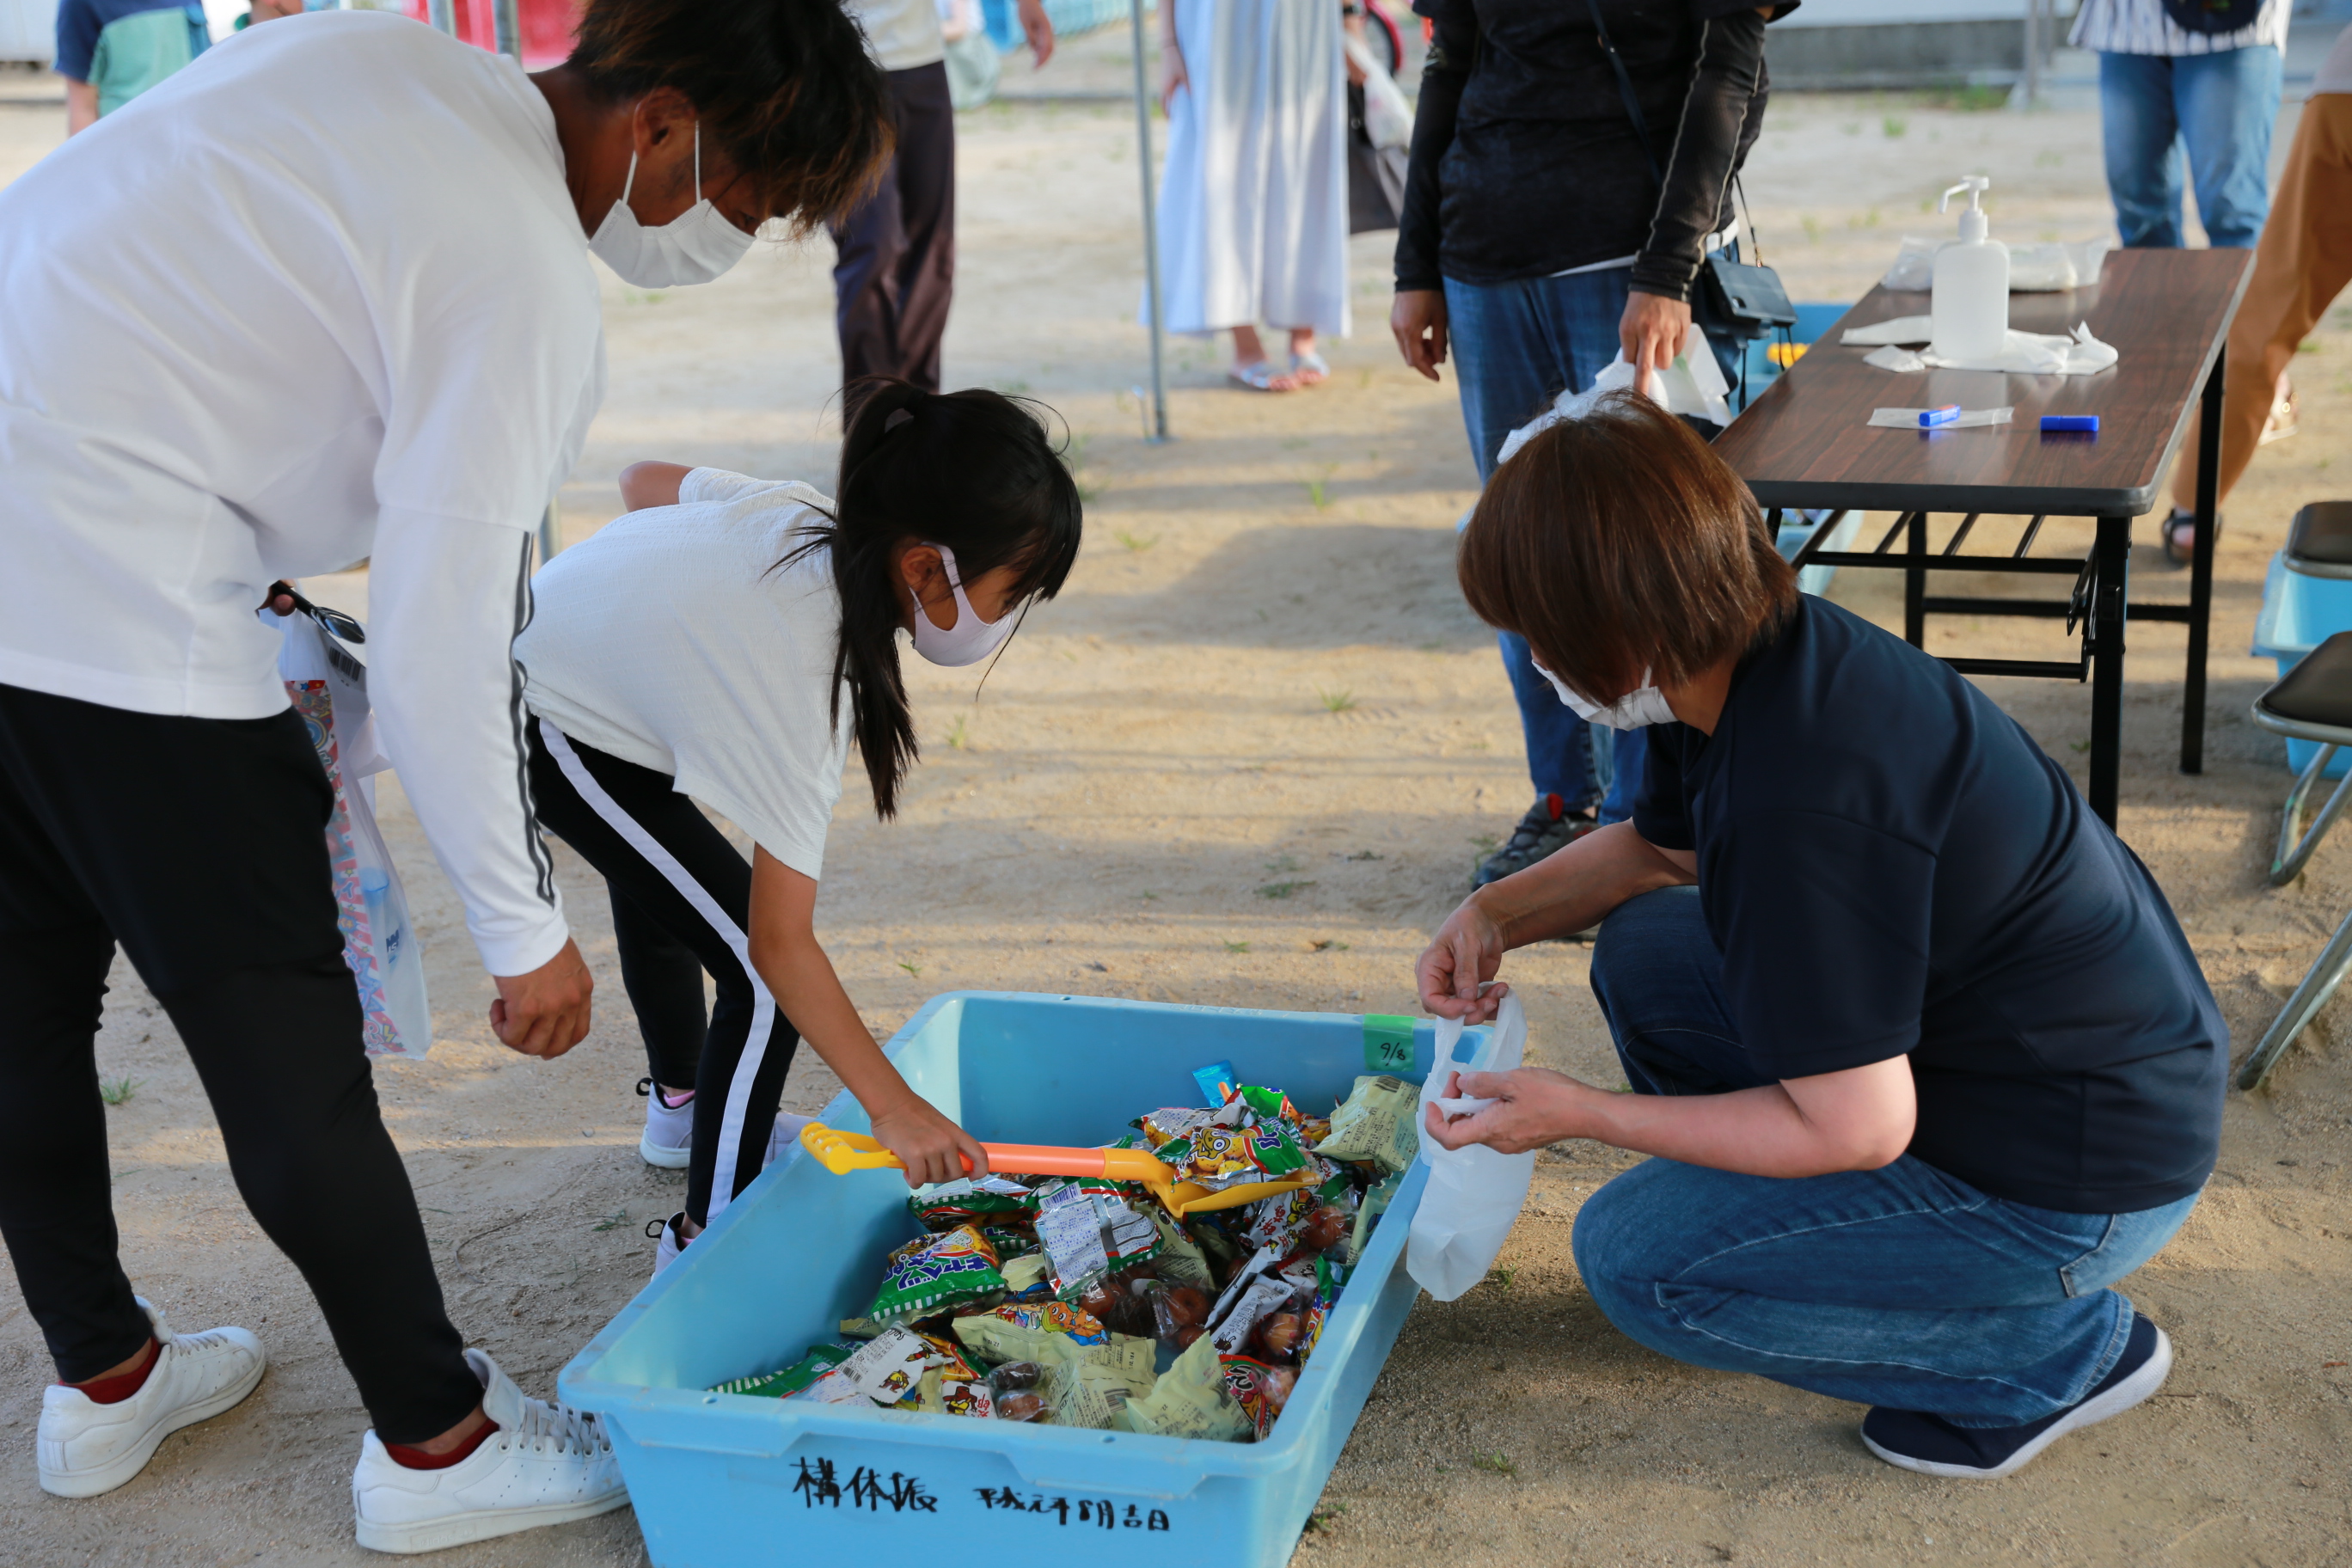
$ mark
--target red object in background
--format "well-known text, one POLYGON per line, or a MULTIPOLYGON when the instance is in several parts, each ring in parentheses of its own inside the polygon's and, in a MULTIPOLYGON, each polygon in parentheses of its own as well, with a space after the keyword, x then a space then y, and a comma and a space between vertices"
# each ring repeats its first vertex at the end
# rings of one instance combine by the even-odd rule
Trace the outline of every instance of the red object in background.
MULTIPOLYGON (((570 55, 580 14, 578 0, 519 0, 522 60, 527 69, 539 69, 560 63, 570 55)), ((486 49, 496 47, 492 0, 452 0, 458 39, 486 49)), ((406 14, 416 20, 429 22, 428 0, 407 0, 406 14)))

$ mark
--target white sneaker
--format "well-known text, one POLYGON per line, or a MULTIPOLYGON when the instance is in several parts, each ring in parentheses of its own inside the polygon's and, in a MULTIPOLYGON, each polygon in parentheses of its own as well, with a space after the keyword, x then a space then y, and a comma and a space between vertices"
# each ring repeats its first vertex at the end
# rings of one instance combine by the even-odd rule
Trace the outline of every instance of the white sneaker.
POLYGON ((484 1385, 483 1409, 499 1429, 463 1461, 441 1470, 409 1469, 393 1459, 373 1429, 366 1433, 352 1485, 358 1545, 386 1553, 419 1553, 601 1514, 629 1501, 611 1445, 595 1415, 524 1395, 484 1352, 469 1348, 465 1359, 484 1385))
POLYGON ((673 1108, 665 1104, 657 1085, 651 1079, 640 1079, 637 1091, 646 1099, 646 1128, 640 1142, 640 1154, 647 1164, 665 1169, 681 1169, 690 1163, 694 1110, 691 1097, 685 1105, 673 1108))
POLYGON ((161 1311, 142 1297, 135 1299, 152 1321, 161 1350, 147 1380, 134 1395, 114 1404, 98 1404, 79 1389, 60 1384, 47 1388, 36 1434, 38 1477, 40 1488, 60 1497, 91 1497, 120 1488, 140 1472, 168 1434, 230 1409, 251 1393, 265 1374, 266 1356, 255 1336, 242 1328, 224 1327, 187 1335, 173 1334, 161 1311))
POLYGON ((797 1145, 801 1130, 814 1121, 816 1118, 780 1110, 764 1155, 762 1169, 773 1163, 797 1145))
POLYGON ((658 1236, 657 1248, 652 1273, 656 1276, 677 1260, 689 1241, 681 1233, 680 1226, 687 1215, 680 1210, 666 1222, 661 1222, 656 1232, 653 1222, 648 1222, 648 1234, 658 1236))

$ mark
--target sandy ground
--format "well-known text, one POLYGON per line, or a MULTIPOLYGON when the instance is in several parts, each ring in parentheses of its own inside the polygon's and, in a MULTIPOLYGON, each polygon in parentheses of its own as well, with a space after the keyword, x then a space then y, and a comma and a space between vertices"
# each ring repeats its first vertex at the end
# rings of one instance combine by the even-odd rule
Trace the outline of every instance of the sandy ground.
MULTIPOLYGON (((1517 729, 1490 642, 1452 584, 1451 529, 1474 484, 1453 391, 1404 372, 1385 334, 1387 237, 1355 242, 1356 335, 1330 346, 1332 384, 1289 398, 1226 390, 1212 346, 1175 346, 1171 446, 1142 442, 1133 118, 1115 104, 999 106, 962 121, 961 294, 947 349, 950 379, 1044 397, 1066 418, 1091 516, 1087 549, 1065 596, 1036 613, 976 700, 969 677, 910 664, 926 753, 898 825, 877 826, 852 782, 838 816, 820 915, 824 938, 878 1037, 948 988, 1037 989, 1299 1009, 1412 1011, 1409 961, 1528 799, 1517 729)), ((1854 1406, 1664 1362, 1612 1331, 1579 1285, 1567 1244, 1580 1200, 1627 1161, 1589 1146, 1554 1150, 1494 1280, 1454 1304, 1416 1310, 1300 1549, 1301 1563, 1991 1562, 2304 1564, 2350 1561, 2342 1452, 2352 1429, 2347 1053, 2339 1009, 2323 1016, 2262 1095, 2231 1097, 2221 1172, 2183 1236, 2128 1288, 2175 1336, 2179 1365, 2159 1400, 1994 1486, 1937 1482, 1885 1468, 1859 1447, 1854 1406)), ((110 1118, 128 1270, 185 1326, 244 1322, 268 1342, 274 1370, 246 1405, 168 1441, 142 1477, 100 1501, 60 1502, 37 1491, 30 1440, 48 1363, 11 1279, 0 1283, 0 1518, 13 1563, 317 1564, 353 1562, 346 1479, 365 1420, 307 1294, 240 1205, 194 1074, 136 977, 119 965, 98 1050, 103 1075, 134 1089, 110 1118)), ((378 1074, 458 1324, 535 1392, 644 1281, 653 1249, 641 1226, 677 1206, 684 1180, 636 1156, 641 1063, 596 878, 558 847, 568 905, 600 984, 596 1032, 552 1065, 509 1056, 482 1021, 490 993, 415 822, 390 790, 386 822, 420 910, 439 1036, 430 1058, 378 1074)), ((2231 505, 2219 560, 2208 771, 2174 771, 2182 631, 2135 630, 2125 721, 2123 830, 2172 896, 2244 1053, 2352 899, 2352 842, 2331 842, 2295 887, 2267 891, 2259 877, 2288 775, 2243 713, 2268 670, 2246 654, 2265 563, 2297 503, 2326 495, 2352 413, 2352 310, 2338 311, 2297 363, 2305 433, 2266 452, 2231 505)), ((762 247, 717 286, 653 297, 607 283, 613 394, 562 503, 575 542, 618 510, 614 474, 645 455, 825 479, 835 434, 827 247, 762 247)), ((1876 97, 1777 103, 1749 180, 1769 251, 1799 299, 1851 300, 1952 174, 1992 171, 2000 234, 2081 238, 2107 226, 2093 113, 2019 115, 1876 97)), ((1542 1061, 1616 1082, 1580 946, 1554 945, 1514 957, 1542 1061)), ((447 1554, 453 1564, 637 1563, 645 1552, 629 1513, 447 1554)), ((2080 775, 2088 691, 2053 683, 1997 683, 1998 698, 2080 775)), ((2016 621, 1935 626, 1937 650, 2059 656, 2053 626, 2016 621)), ((0 178, 54 142, 58 110, 0 103, 0 178)), ((1833 596, 1885 620, 1895 588, 1847 574, 1833 596)), ((787 1102, 814 1110, 835 1086, 805 1052, 787 1102)), ((2185 591, 2145 545, 2134 563, 2146 595, 2185 591)), ((318 582, 320 596, 363 607, 362 579, 318 582)))

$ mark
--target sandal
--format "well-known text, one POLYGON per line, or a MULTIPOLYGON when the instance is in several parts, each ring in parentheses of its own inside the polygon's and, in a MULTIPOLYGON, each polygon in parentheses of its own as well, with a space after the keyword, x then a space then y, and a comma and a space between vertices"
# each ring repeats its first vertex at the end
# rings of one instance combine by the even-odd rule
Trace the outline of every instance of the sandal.
POLYGON ((1310 386, 1327 380, 1330 373, 1330 366, 1318 353, 1311 350, 1303 354, 1294 353, 1290 357, 1292 379, 1300 386, 1310 386))
POLYGON ((2258 439, 2258 446, 2266 446, 2299 434, 2299 401, 2292 386, 2286 386, 2274 399, 2258 439))
MULTIPOLYGON (((2195 534, 2195 515, 2191 512, 2174 510, 2165 519, 2160 531, 2163 551, 2168 563, 2177 567, 2189 565, 2193 559, 2195 534)), ((2213 527, 2213 542, 2218 545, 2223 519, 2216 512, 2213 527)))
POLYGON ((1298 384, 1293 377, 1275 372, 1269 362, 1262 359, 1245 365, 1236 364, 1229 367, 1228 375, 1230 380, 1246 388, 1262 392, 1281 393, 1297 390, 1298 384))

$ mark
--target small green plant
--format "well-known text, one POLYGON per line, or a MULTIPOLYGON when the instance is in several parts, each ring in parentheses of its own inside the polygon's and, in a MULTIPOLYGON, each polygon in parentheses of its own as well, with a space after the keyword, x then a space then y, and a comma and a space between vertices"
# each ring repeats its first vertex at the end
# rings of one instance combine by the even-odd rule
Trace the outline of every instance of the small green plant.
POLYGON ((1343 1501, 1334 1501, 1320 1505, 1311 1513, 1307 1523, 1307 1529, 1312 1531, 1328 1529, 1341 1516, 1347 1512, 1348 1505, 1343 1501))
POLYGON ((1318 686, 1314 689, 1326 712, 1336 714, 1354 709, 1357 704, 1350 689, 1343 687, 1325 688, 1318 686))
POLYGON ((1363 850, 1346 856, 1347 859, 1351 862, 1375 862, 1383 860, 1384 857, 1376 851, 1363 850))
POLYGON ((1251 947, 1251 943, 1245 941, 1241 942, 1224 941, 1222 945, 1228 954, 1238 954, 1249 952, 1251 947))
POLYGON ((1331 500, 1328 489, 1329 483, 1336 473, 1337 465, 1327 466, 1321 477, 1306 481, 1310 500, 1318 510, 1328 510, 1331 500))
POLYGON ((1291 855, 1283 854, 1273 858, 1264 863, 1264 869, 1271 874, 1279 875, 1301 869, 1301 862, 1291 855))
POLYGON ((968 724, 968 715, 959 715, 951 722, 946 733, 946 742, 951 749, 961 751, 969 749, 971 740, 968 724))
POLYGON ((121 1106, 131 1101, 144 1080, 137 1079, 125 1076, 115 1079, 102 1079, 100 1085, 101 1100, 109 1106, 121 1106))
POLYGON ((661 302, 667 297, 664 291, 653 291, 625 288, 623 291, 624 303, 629 305, 654 305, 661 302))
POLYGON ((920 965, 913 962, 901 960, 897 962, 897 966, 900 968, 913 977, 919 977, 922 972, 920 965))
POLYGON ((2091 746, 2091 742, 2086 740, 2071 742, 2072 750, 2078 754, 2087 752, 2091 746))
POLYGON ((1516 1268, 1497 1268, 1490 1270, 1486 1276, 1485 1282, 1496 1285, 1500 1289, 1507 1291, 1510 1289, 1516 1278, 1516 1268))
POLYGON ((1905 117, 1890 114, 1882 118, 1882 132, 1887 140, 1902 139, 1907 132, 1907 121, 1905 117))
POLYGON ((1319 952, 1332 951, 1340 952, 1349 951, 1349 944, 1343 941, 1333 939, 1311 940, 1311 947, 1313 951, 1319 952))
POLYGON ((591 1227, 597 1233, 608 1232, 625 1223, 627 1219, 626 1208, 620 1208, 591 1227))
POLYGON ((1158 535, 1139 535, 1124 529, 1114 531, 1114 539, 1130 552, 1139 554, 1148 552, 1158 542, 1158 535))
POLYGON ((1314 885, 1311 880, 1298 879, 1288 879, 1260 886, 1255 890, 1258 896, 1276 900, 1287 900, 1301 889, 1314 885))
POLYGON ((1818 219, 1811 214, 1801 214, 1799 222, 1808 244, 1817 244, 1822 237, 1822 226, 1818 219))
POLYGON ((1491 1453, 1474 1455, 1471 1459, 1472 1468, 1508 1477, 1517 1477, 1516 1464, 1498 1449, 1491 1453))

